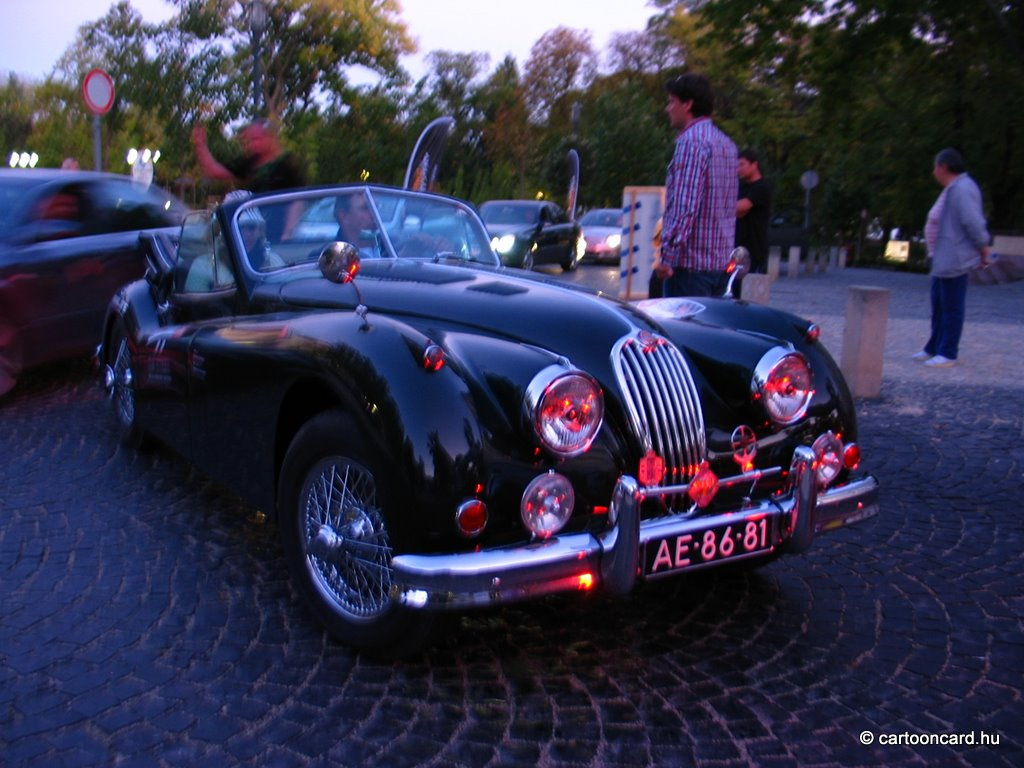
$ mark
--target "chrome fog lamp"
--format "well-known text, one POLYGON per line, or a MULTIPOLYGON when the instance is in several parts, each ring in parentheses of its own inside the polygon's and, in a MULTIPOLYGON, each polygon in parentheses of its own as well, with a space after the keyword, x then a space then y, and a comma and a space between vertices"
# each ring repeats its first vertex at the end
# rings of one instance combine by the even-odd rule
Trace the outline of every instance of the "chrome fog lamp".
POLYGON ((804 417, 814 393, 812 372, 809 363, 802 354, 779 347, 775 347, 762 357, 755 369, 751 386, 754 399, 760 400, 772 421, 779 425, 790 425, 804 417))
POLYGON ((526 488, 521 499, 521 518, 527 529, 537 538, 545 539, 555 534, 562 529, 571 516, 574 506, 574 493, 570 480, 552 470, 547 473, 536 477, 526 488))
POLYGON ((844 449, 842 443, 835 434, 830 431, 823 434, 816 439, 812 446, 815 457, 815 467, 817 480, 820 487, 825 487, 835 480, 844 465, 844 449))

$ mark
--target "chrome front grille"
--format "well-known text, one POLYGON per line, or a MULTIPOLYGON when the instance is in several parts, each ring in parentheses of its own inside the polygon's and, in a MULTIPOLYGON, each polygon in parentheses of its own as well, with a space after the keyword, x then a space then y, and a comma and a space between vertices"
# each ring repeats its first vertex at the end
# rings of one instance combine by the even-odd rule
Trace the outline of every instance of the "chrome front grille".
POLYGON ((676 347, 665 338, 645 330, 620 339, 613 351, 612 360, 623 393, 625 405, 634 430, 646 452, 651 450, 663 459, 666 470, 662 484, 677 484, 690 482, 706 455, 706 440, 702 409, 697 390, 686 360, 676 347))

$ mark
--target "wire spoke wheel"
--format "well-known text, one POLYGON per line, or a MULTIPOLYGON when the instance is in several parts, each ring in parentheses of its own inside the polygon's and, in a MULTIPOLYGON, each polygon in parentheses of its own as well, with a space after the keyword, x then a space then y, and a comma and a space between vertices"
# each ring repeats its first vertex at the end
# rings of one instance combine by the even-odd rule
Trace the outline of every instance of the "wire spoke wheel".
POLYGON ((391 608, 391 546, 383 517, 376 503, 376 486, 373 476, 365 467, 343 457, 329 457, 320 461, 311 469, 303 488, 299 526, 305 554, 306 566, 314 586, 324 600, 351 621, 360 622, 375 620, 391 608))
POLYGON ((135 426, 135 398, 133 382, 134 375, 132 353, 130 346, 126 337, 122 334, 118 341, 112 368, 113 374, 112 397, 115 413, 122 431, 127 433, 135 426))
POLYGON ((284 458, 279 485, 278 513, 283 546, 294 584, 321 623, 342 643, 376 658, 394 660, 416 654, 429 639, 435 619, 427 612, 407 608, 396 595, 391 526, 395 519, 385 513, 393 503, 392 489, 377 482, 384 476, 394 483, 394 473, 386 474, 382 468, 392 466, 385 455, 372 448, 364 427, 338 408, 314 416, 297 432, 284 458))

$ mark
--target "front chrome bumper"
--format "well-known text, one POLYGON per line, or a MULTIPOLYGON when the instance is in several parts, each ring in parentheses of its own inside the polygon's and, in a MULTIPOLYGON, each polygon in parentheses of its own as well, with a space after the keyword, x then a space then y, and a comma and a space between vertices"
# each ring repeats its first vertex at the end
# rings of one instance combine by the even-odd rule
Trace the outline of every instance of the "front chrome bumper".
MULTIPOLYGON (((648 543, 673 536, 699 536, 705 532, 749 520, 769 519, 779 532, 779 541, 771 551, 801 552, 809 546, 816 535, 877 515, 878 483, 870 475, 818 493, 813 468, 814 454, 807 448, 797 448, 790 470, 791 487, 789 494, 712 516, 694 517, 680 514, 640 521, 640 504, 647 496, 678 492, 678 488, 641 487, 633 477, 623 476, 617 481, 609 509, 610 528, 599 534, 575 533, 513 547, 466 553, 438 555, 405 554, 393 557, 393 591, 400 604, 419 609, 455 609, 516 601, 559 592, 585 590, 595 586, 616 594, 626 594, 640 577, 640 554, 648 543)), ((699 566, 706 567, 742 559, 736 557, 699 566)))

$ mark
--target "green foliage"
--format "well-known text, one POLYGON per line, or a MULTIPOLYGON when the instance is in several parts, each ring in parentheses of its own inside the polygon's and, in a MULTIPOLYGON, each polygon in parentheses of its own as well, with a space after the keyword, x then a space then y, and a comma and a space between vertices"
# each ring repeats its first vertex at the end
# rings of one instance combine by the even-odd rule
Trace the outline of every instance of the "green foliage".
POLYGON ((760 0, 655 0, 647 31, 614 36, 602 71, 588 32, 557 27, 539 38, 522 68, 510 57, 493 64, 480 52, 430 51, 430 74, 414 84, 398 62, 413 46, 397 0, 281 0, 267 3, 266 28, 255 31, 247 2, 236 0, 176 0, 178 14, 164 25, 146 25, 128 2, 120 0, 101 18, 85 26, 45 83, 24 83, 11 76, 0 90, 0 132, 9 148, 35 149, 48 166, 71 154, 86 168, 92 165, 92 120, 80 98, 81 77, 93 66, 103 67, 115 80, 118 100, 102 122, 104 166, 123 171, 122 154, 131 146, 160 146, 157 180, 173 188, 178 181, 203 196, 189 135, 196 122, 210 123, 214 153, 229 153, 231 131, 258 110, 281 119, 286 145, 301 156, 314 183, 356 180, 401 184, 407 159, 421 129, 440 114, 457 118, 440 177, 443 190, 479 202, 496 197, 532 197, 539 192, 560 201, 566 192, 565 153, 573 147, 581 154, 581 207, 618 205, 625 186, 661 185, 674 138, 665 119, 663 81, 674 73, 697 69, 716 85, 716 119, 740 146, 754 146, 776 191, 776 209, 803 206, 802 172, 813 168, 822 180, 811 196, 813 230, 822 242, 860 242, 866 220, 881 218, 884 227, 918 231, 938 190, 930 174, 933 155, 944 146, 960 147, 983 191, 992 230, 1024 229, 1024 7, 1018 2, 943 0, 760 0), (377 74, 377 84, 356 85, 350 80, 354 65, 377 74), (258 106, 253 102, 253 66, 257 52, 261 81, 258 106))

